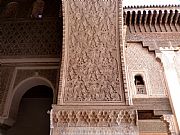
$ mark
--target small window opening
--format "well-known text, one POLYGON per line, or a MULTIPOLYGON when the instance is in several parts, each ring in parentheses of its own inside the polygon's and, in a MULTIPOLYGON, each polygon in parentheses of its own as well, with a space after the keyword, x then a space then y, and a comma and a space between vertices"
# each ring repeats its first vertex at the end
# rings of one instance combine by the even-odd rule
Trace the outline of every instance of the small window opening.
POLYGON ((42 0, 37 0, 33 3, 33 7, 31 15, 32 18, 39 18, 39 19, 43 17, 43 13, 45 2, 42 0))
POLYGON ((142 76, 140 75, 136 75, 135 78, 135 84, 137 92, 137 94, 147 94, 144 81, 142 76))
POLYGON ((38 18, 42 18, 42 15, 40 14, 39 13, 38 18))

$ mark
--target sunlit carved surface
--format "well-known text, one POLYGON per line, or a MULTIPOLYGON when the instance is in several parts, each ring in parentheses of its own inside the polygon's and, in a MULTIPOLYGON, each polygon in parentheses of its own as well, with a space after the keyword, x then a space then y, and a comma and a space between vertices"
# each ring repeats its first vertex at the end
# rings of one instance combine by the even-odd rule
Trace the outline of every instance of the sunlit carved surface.
POLYGON ((64 101, 66 102, 83 101, 87 102, 96 101, 123 101, 121 81, 120 70, 120 64, 118 59, 119 51, 118 45, 118 41, 116 33, 118 29, 117 26, 117 0, 99 1, 95 0, 87 1, 76 1, 71 0, 65 1, 66 9, 65 13, 65 18, 68 23, 65 27, 68 27, 68 32, 66 28, 65 46, 67 53, 65 60, 67 65, 66 70, 65 76, 67 76, 64 89, 64 101))
MULTIPOLYGON (((140 43, 129 43, 126 49, 126 54, 127 64, 129 72, 129 76, 132 77, 132 71, 145 71, 147 74, 147 78, 148 80, 146 84, 147 90, 146 88, 147 93, 149 90, 149 94, 151 94, 151 96, 155 96, 160 95, 162 96, 166 94, 167 90, 165 83, 164 84, 165 80, 163 70, 163 68, 160 63, 156 60, 154 54, 150 52, 145 48, 144 49, 140 43), (150 87, 148 88, 148 82, 150 87)), ((130 85, 131 84, 132 89, 134 84, 133 80, 134 81, 132 78, 130 85)))
POLYGON ((82 110, 64 110, 56 112, 53 113, 53 122, 55 127, 58 126, 78 127, 109 127, 121 125, 125 124, 134 125, 135 127, 136 123, 136 114, 134 110, 95 110, 91 109, 93 110, 86 110, 88 111, 82 110))
POLYGON ((82 110, 73 110, 75 111, 69 110, 61 110, 63 111, 54 112, 53 115, 53 120, 54 134, 57 135, 137 135, 138 133, 136 123, 136 112, 133 110, 82 110))

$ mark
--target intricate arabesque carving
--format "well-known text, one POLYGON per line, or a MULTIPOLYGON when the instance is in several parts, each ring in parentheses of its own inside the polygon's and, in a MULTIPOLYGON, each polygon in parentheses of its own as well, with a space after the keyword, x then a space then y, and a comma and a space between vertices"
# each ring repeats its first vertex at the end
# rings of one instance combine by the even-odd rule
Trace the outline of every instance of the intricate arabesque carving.
POLYGON ((0 35, 2 32, 2 37, 0 45, 0 56, 7 57, 5 56, 28 57, 55 57, 59 56, 60 51, 60 47, 57 41, 56 22, 55 18, 48 18, 50 19, 38 20, 29 20, 23 21, 25 20, 9 21, 2 21, 2 26, 3 26, 0 30, 0 35))
POLYGON ((149 32, 147 33, 128 33, 126 37, 127 42, 137 42, 142 41, 143 45, 143 47, 149 47, 147 48, 151 51, 154 51, 159 49, 159 47, 169 47, 173 46, 174 47, 178 47, 179 45, 180 40, 179 39, 180 33, 153 33, 149 32))
MULTIPOLYGON (((147 82, 145 82, 146 87, 147 89, 147 93, 149 90, 149 94, 152 96, 165 96, 167 91, 167 88, 164 82, 165 82, 165 78, 164 76, 162 64, 157 61, 156 60, 153 52, 148 52, 147 48, 143 48, 141 43, 129 43, 128 45, 127 43, 126 53, 126 57, 128 69, 128 73, 130 78, 133 78, 133 76, 132 72, 134 71, 139 72, 143 71, 148 74, 147 78, 147 82), (148 85, 149 83, 149 87, 148 85)), ((134 84, 134 79, 130 79, 130 84, 132 89, 134 84)))
POLYGON ((68 25, 65 27, 68 27, 68 37, 66 37, 68 40, 65 45, 68 54, 66 58, 67 62, 67 71, 65 76, 67 76, 64 89, 64 101, 66 102, 83 101, 87 102, 92 101, 123 101, 122 86, 122 79, 120 75, 120 69, 119 56, 118 41, 116 33, 118 29, 117 24, 117 0, 106 0, 102 1, 94 0, 88 1, 70 0, 65 2, 68 6, 66 15, 68 19, 68 25))
POLYGON ((124 17, 125 21, 124 22, 128 27, 129 32, 132 33, 138 33, 142 32, 143 34, 146 32, 150 33, 153 32, 179 32, 180 30, 178 18, 179 10, 178 12, 179 7, 177 6, 174 10, 173 8, 169 6, 167 9, 167 6, 164 10, 162 7, 158 9, 153 7, 149 8, 147 11, 148 7, 139 9, 133 9, 131 6, 131 9, 128 9, 124 8, 124 17), (132 19, 133 18, 135 19, 132 19))
POLYGON ((85 110, 61 110, 57 112, 53 112, 53 121, 54 125, 53 127, 75 127, 111 127, 118 126, 126 124, 135 126, 136 124, 136 114, 134 110, 85 110))

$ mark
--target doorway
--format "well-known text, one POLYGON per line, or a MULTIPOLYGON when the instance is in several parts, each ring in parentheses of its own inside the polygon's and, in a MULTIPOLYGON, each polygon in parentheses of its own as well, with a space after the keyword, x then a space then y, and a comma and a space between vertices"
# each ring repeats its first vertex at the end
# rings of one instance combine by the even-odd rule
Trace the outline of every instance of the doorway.
POLYGON ((18 114, 16 119, 16 123, 8 130, 7 135, 49 135, 50 131, 50 115, 46 112, 51 109, 51 106, 53 102, 53 91, 52 89, 48 87, 43 85, 41 85, 33 87, 26 92, 23 96, 20 103, 19 108, 18 114))

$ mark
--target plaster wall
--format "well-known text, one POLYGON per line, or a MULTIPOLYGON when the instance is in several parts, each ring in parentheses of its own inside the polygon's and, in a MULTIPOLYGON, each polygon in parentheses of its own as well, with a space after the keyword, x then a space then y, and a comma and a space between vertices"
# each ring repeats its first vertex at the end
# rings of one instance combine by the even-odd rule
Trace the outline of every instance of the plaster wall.
POLYGON ((125 49, 125 53, 127 68, 127 73, 130 92, 130 95, 133 97, 149 97, 147 98, 156 97, 166 97, 167 95, 167 89, 164 76, 163 68, 161 63, 156 60, 154 52, 149 52, 147 48, 143 48, 141 43, 127 43, 127 45, 125 49), (134 82, 134 76, 138 74, 140 74, 143 78, 144 79, 146 88, 147 94, 136 94, 136 88, 134 82))

